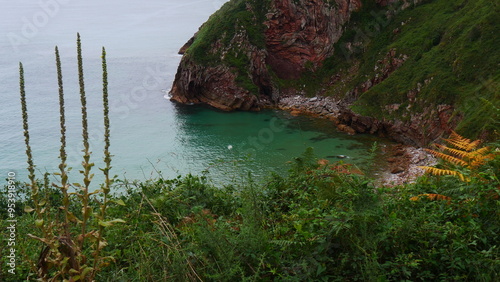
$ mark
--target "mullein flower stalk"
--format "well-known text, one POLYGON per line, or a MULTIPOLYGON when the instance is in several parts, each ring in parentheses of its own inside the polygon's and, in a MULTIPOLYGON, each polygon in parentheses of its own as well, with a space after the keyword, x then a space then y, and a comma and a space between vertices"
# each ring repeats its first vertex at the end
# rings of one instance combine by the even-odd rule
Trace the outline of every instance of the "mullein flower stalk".
POLYGON ((35 169, 30 144, 30 138, 28 124, 28 115, 24 83, 24 69, 20 62, 20 91, 28 168, 32 191, 32 198, 36 208, 24 207, 26 212, 37 211, 36 226, 40 228, 43 233, 42 237, 26 234, 30 237, 44 243, 45 247, 40 254, 37 264, 37 274, 41 281, 53 281, 57 280, 72 281, 95 281, 95 277, 104 265, 104 260, 115 260, 111 257, 101 257, 102 250, 106 245, 104 234, 105 228, 114 224, 125 222, 121 219, 114 219, 106 222, 106 212, 110 197, 109 192, 114 179, 109 175, 111 167, 110 140, 110 131, 107 70, 105 49, 102 50, 104 126, 105 127, 104 136, 105 141, 104 156, 105 167, 101 168, 105 177, 105 181, 99 190, 89 193, 89 186, 93 177, 90 172, 94 164, 90 162, 90 150, 88 129, 87 106, 84 84, 82 56, 80 36, 78 33, 77 47, 78 70, 82 111, 83 162, 82 167, 83 183, 76 183, 72 185, 79 190, 75 193, 69 193, 68 171, 67 166, 65 104, 60 56, 58 48, 55 47, 56 62, 59 92, 60 128, 60 139, 61 145, 59 155, 60 160, 59 172, 54 174, 61 176, 60 184, 53 184, 53 186, 59 188, 63 195, 63 206, 58 208, 64 212, 64 223, 60 221, 58 215, 48 213, 50 207, 45 206, 49 202, 49 173, 44 174, 45 199, 41 199, 40 189, 35 178, 35 169), (70 210, 71 203, 70 194, 76 195, 79 200, 82 211, 81 218, 77 218, 70 210), (93 213, 90 205, 91 195, 103 194, 102 202, 98 202, 99 206, 99 212, 93 213), (92 250, 93 262, 87 260, 85 248, 92 250), (70 226, 81 227, 80 233, 72 235, 70 226), (90 220, 95 220, 97 226, 90 231, 90 220), (84 246, 87 241, 93 242, 88 246, 84 246), (71 240, 77 236, 76 244, 71 240))
POLYGON ((25 88, 24 73, 24 69, 22 63, 19 63, 20 87, 20 95, 22 111, 23 126, 26 148, 26 152, 29 176, 31 184, 31 191, 37 217, 36 225, 39 227, 43 227, 43 221, 42 217, 41 208, 39 204, 39 188, 36 181, 35 174, 35 170, 31 148, 30 143, 30 139, 28 121, 28 112, 27 108, 25 88))
POLYGON ((103 170, 105 177, 105 181, 103 189, 104 195, 107 196, 110 191, 110 187, 112 183, 112 180, 109 173, 111 168, 111 155, 109 150, 110 146, 110 126, 109 111, 108 88, 108 79, 106 57, 106 52, 104 46, 102 49, 102 59, 103 81, 103 105, 104 127, 105 128, 104 135, 104 140, 105 144, 104 151, 104 161, 106 166, 103 170))
POLYGON ((67 158, 66 147, 66 132, 65 111, 65 107, 64 92, 62 74, 61 64, 59 52, 57 45, 55 48, 56 63, 58 83, 59 102, 60 118, 60 140, 61 144, 60 151, 60 162, 59 166, 61 182, 61 186, 58 186, 61 191, 63 195, 64 215, 65 215, 64 230, 66 238, 70 239, 69 224, 69 206, 70 204, 68 191, 69 185, 68 180, 68 176, 66 168, 67 166, 66 162, 67 158))
POLYGON ((98 219, 99 223, 99 229, 96 248, 94 254, 94 259, 93 272, 90 278, 93 278, 99 269, 99 264, 101 260, 100 255, 101 250, 106 246, 106 241, 103 236, 104 236, 106 215, 106 211, 108 202, 108 197, 113 179, 111 178, 109 173, 111 168, 111 155, 109 150, 110 144, 110 129, 109 112, 108 89, 108 79, 106 57, 106 52, 104 46, 102 49, 102 67, 103 99, 104 132, 104 159, 105 167, 101 169, 105 177, 105 182, 101 187, 103 194, 103 199, 100 205, 100 214, 98 219))
POLYGON ((94 164, 90 162, 90 152, 88 128, 88 124, 85 89, 84 82, 83 65, 81 45, 80 34, 77 34, 77 49, 78 71, 80 91, 80 96, 82 108, 82 136, 84 148, 83 151, 84 155, 82 164, 83 184, 81 187, 82 194, 79 195, 82 202, 82 220, 81 237, 79 240, 81 250, 83 247, 86 233, 87 223, 91 215, 91 209, 89 205, 89 201, 90 197, 89 192, 89 186, 93 176, 90 172, 92 167, 94 164))

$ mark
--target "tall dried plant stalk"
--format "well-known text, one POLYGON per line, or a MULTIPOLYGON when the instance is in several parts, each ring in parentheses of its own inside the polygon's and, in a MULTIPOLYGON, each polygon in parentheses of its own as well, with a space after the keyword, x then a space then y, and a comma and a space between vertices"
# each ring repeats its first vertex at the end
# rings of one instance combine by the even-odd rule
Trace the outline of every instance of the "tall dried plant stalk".
POLYGON ((100 205, 100 213, 98 220, 99 230, 97 240, 97 245, 94 254, 94 260, 93 271, 90 276, 92 280, 100 268, 100 264, 102 260, 100 256, 101 251, 107 244, 107 243, 103 236, 104 236, 107 204, 108 204, 108 196, 110 191, 110 187, 113 181, 110 177, 111 161, 111 155, 109 150, 110 146, 110 130, 109 111, 108 88, 108 79, 106 57, 106 52, 104 46, 102 49, 102 71, 103 93, 103 105, 104 127, 104 159, 105 167, 101 169, 103 171, 105 178, 104 183, 101 188, 103 193, 103 199, 100 205))
POLYGON ((111 155, 109 150, 110 146, 110 128, 109 111, 108 88, 108 79, 106 57, 106 52, 104 46, 102 49, 102 62, 103 78, 102 76, 103 84, 103 105, 104 127, 105 128, 104 135, 104 140, 105 144, 104 151, 104 161, 106 166, 103 170, 105 177, 105 183, 103 189, 105 196, 108 195, 112 181, 109 174, 111 167, 111 155))
POLYGON ((37 225, 41 225, 44 223, 39 221, 42 220, 41 208, 39 204, 39 188, 36 181, 35 170, 30 142, 30 138, 28 120, 28 114, 25 89, 24 70, 22 63, 19 63, 20 87, 20 95, 22 111, 23 127, 25 140, 27 161, 28 167, 29 177, 31 184, 31 191, 36 213, 38 220, 37 225))
MULTIPOLYGON (((82 116, 82 136, 84 149, 83 150, 84 155, 82 165, 83 183, 80 187, 82 194, 79 195, 82 202, 82 216, 81 235, 86 234, 86 232, 88 221, 91 215, 91 209, 89 203, 89 187, 93 176, 90 172, 94 164, 90 162, 90 150, 88 128, 87 104, 84 81, 83 64, 81 44, 80 34, 78 32, 77 37, 77 49, 78 71, 80 91, 80 95, 82 116)), ((84 246, 85 236, 82 236, 79 241, 81 250, 84 246)))
POLYGON ((66 162, 67 158, 66 147, 66 131, 65 112, 65 108, 64 91, 62 73, 60 57, 57 45, 55 48, 56 64, 58 84, 59 101, 60 119, 60 140, 61 144, 60 151, 60 162, 59 167, 60 173, 61 183, 59 187, 63 195, 63 200, 65 220, 64 225, 65 236, 69 239, 70 238, 69 225, 69 209, 70 201, 68 191, 69 186, 68 179, 68 174, 66 169, 67 165, 66 162))
MULTIPOLYGON (((105 264, 105 260, 114 260, 114 257, 102 257, 102 250, 107 244, 104 235, 105 228, 117 223, 123 223, 123 219, 106 220, 107 207, 110 202, 110 192, 113 179, 110 175, 111 164, 110 143, 110 128, 106 55, 105 48, 102 49, 104 126, 105 130, 104 135, 105 144, 104 151, 105 168, 101 168, 105 176, 105 180, 100 189, 90 193, 89 188, 93 176, 90 172, 94 164, 90 162, 90 150, 87 115, 87 105, 84 82, 80 35, 78 33, 77 42, 77 54, 82 116, 83 158, 82 167, 83 183, 69 184, 68 176, 66 144, 66 120, 64 91, 60 57, 58 48, 55 46, 56 65, 59 90, 60 140, 61 145, 59 153, 60 162, 58 175, 61 179, 60 184, 53 184, 53 186, 59 188, 63 195, 63 206, 57 208, 58 213, 62 210, 64 217, 64 223, 46 205, 48 199, 40 200, 40 190, 37 184, 30 142, 28 123, 28 115, 24 83, 24 69, 20 62, 20 91, 23 119, 23 125, 28 163, 29 179, 31 180, 32 196, 35 208, 27 207, 25 211, 30 212, 35 211, 37 215, 36 224, 43 232, 41 237, 30 234, 28 236, 45 244, 37 263, 38 277, 43 281, 94 281, 97 274, 105 264), (81 218, 70 211, 71 203, 71 195, 76 195, 82 210, 81 218), (102 193, 102 200, 95 199, 99 205, 99 213, 92 213, 90 202, 93 198, 91 196, 102 193), (72 234, 72 227, 80 227, 80 233, 72 234), (71 186, 76 187, 77 191, 73 194, 68 191, 71 186), (93 260, 86 257, 91 252, 93 260), (76 238, 75 244, 72 238, 76 238), (91 244, 86 244, 89 240, 91 244)), ((46 173, 44 186, 48 193, 49 179, 46 173)))

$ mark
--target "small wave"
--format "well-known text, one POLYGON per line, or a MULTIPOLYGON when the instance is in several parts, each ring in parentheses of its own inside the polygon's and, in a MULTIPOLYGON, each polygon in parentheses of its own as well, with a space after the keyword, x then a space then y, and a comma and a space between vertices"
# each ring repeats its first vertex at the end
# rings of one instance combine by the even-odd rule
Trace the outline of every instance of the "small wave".
POLYGON ((168 100, 170 100, 172 96, 171 97, 171 93, 170 95, 171 88, 167 89, 162 89, 161 92, 165 93, 163 97, 168 100))

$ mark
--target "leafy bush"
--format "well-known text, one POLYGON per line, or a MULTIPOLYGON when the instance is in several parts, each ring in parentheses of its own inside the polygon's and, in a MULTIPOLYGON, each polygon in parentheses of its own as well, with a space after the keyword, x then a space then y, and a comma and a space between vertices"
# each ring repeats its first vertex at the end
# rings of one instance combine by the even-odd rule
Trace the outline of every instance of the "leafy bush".
MULTIPOLYGON (((103 281, 233 281, 237 280, 333 281, 358 280, 365 281, 436 280, 493 281, 500 273, 500 251, 498 247, 500 228, 498 167, 500 163, 498 155, 467 182, 452 176, 424 176, 414 184, 393 188, 376 188, 371 180, 362 175, 336 169, 339 164, 323 165, 316 164, 311 149, 293 161, 288 176, 270 175, 262 185, 251 180, 222 187, 213 186, 204 176, 189 175, 169 180, 161 179, 142 182, 115 182, 115 188, 126 192, 111 197, 107 215, 112 218, 123 218, 126 222, 108 230, 106 237, 108 244, 102 255, 115 257, 97 274, 96 279, 103 281), (421 196, 418 201, 411 201, 412 197, 431 193, 449 196, 446 201, 421 196)), ((19 278, 34 277, 32 263, 37 259, 38 253, 31 240, 22 239, 19 243, 26 260, 20 267, 19 278)), ((20 218, 19 232, 29 232, 32 214, 23 214, 20 218)), ((60 205, 60 198, 51 197, 49 205, 60 205)))

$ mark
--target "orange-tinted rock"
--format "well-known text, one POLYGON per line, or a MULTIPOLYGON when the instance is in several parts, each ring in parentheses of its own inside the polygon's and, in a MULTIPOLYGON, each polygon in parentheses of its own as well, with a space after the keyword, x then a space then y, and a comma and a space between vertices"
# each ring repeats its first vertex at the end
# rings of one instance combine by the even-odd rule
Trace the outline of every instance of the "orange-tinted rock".
POLYGON ((347 125, 343 124, 339 124, 337 127, 339 130, 347 133, 351 135, 357 134, 356 133, 356 131, 354 129, 347 125))
POLYGON ((351 13, 361 7, 361 0, 348 1, 344 0, 337 0, 332 3, 320 0, 304 1, 282 0, 273 0, 271 6, 271 12, 266 15, 268 19, 265 23, 268 28, 265 33, 266 37, 266 44, 268 53, 267 62, 279 77, 288 79, 298 78, 309 64, 314 70, 328 57, 334 53, 334 45, 342 35, 344 24, 350 19, 351 13))

